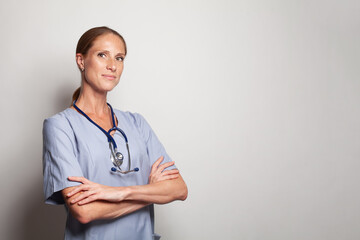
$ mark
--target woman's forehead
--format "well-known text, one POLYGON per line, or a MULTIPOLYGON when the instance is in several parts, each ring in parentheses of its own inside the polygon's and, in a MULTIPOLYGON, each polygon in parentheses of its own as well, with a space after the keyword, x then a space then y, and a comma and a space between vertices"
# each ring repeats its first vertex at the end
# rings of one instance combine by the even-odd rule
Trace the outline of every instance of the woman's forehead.
POLYGON ((125 54, 125 46, 121 38, 114 34, 110 33, 109 34, 105 34, 100 36, 95 39, 90 50, 95 51, 105 50, 107 51, 125 54))

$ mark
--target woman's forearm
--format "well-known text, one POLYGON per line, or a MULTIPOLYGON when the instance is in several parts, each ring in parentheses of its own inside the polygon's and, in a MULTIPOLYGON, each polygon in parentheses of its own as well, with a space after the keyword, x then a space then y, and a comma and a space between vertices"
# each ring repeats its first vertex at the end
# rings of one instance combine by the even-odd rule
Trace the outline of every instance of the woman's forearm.
POLYGON ((109 219, 116 218, 135 211, 147 205, 154 203, 159 204, 163 204, 171 202, 175 200, 185 200, 188 194, 187 187, 178 170, 168 170, 164 171, 165 168, 174 165, 174 162, 168 162, 160 165, 163 159, 162 155, 153 165, 149 177, 149 184, 125 187, 112 187, 103 185, 90 181, 83 177, 68 176, 68 180, 83 183, 75 187, 70 187, 62 190, 63 197, 73 216, 81 222, 86 223, 98 219, 109 219))
MULTIPOLYGON (((154 182, 150 179, 149 184, 124 187, 114 187, 102 185, 91 181, 83 177, 67 177, 71 181, 81 182, 82 184, 69 190, 65 196, 71 199, 69 203, 72 204, 84 205, 95 201, 102 200, 110 202, 121 202, 127 200, 134 200, 144 202, 162 204, 168 203, 175 200, 185 200, 187 197, 187 187, 180 174, 176 173, 174 179, 164 180, 154 182), (81 192, 83 194, 77 194, 81 192)), ((165 171, 170 173, 171 171, 165 171)))
POLYGON ((130 200, 141 201, 150 203, 163 204, 171 202, 175 200, 186 200, 188 192, 186 185, 180 175, 178 178, 170 180, 162 181, 145 185, 141 185, 131 186, 127 187, 125 199, 130 200))
POLYGON ((70 187, 63 190, 62 193, 65 201, 70 211, 74 218, 75 218, 82 223, 85 224, 94 220, 103 219, 113 219, 130 213, 140 209, 150 204, 150 203, 146 202, 136 201, 132 201, 128 200, 119 202, 111 202, 100 200, 91 202, 87 204, 81 205, 75 203, 71 203, 71 201, 83 193, 80 192, 69 198, 65 195, 70 192, 71 192, 74 187, 70 187))
MULTIPOLYGON (((82 191, 72 194, 73 191, 78 191, 75 189, 86 188, 86 183, 77 187, 70 187, 63 190, 62 193, 65 201, 73 216, 82 223, 86 223, 98 219, 111 219, 119 217, 135 211, 143 207, 153 203, 159 204, 163 204, 171 202, 175 200, 185 200, 187 196, 187 188, 180 174, 179 177, 175 179, 161 181, 145 185, 132 186, 126 187, 106 187, 107 191, 106 197, 103 199, 96 199, 97 195, 96 194, 87 196, 89 191, 82 191), (119 196, 118 200, 115 196, 119 196)), ((100 185, 91 183, 92 184, 98 187, 100 185)))

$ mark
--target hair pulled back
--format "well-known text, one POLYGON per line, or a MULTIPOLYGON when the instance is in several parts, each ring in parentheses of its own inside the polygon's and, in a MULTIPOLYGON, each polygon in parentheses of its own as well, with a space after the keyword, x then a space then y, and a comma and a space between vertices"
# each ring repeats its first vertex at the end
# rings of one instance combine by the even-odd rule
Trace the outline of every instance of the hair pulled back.
MULTIPOLYGON (((124 44, 125 51, 125 55, 127 54, 127 50, 126 43, 123 37, 116 31, 112 29, 105 26, 101 26, 103 27, 95 27, 90 29, 83 34, 80 38, 77 44, 76 50, 76 54, 80 53, 81 54, 85 56, 93 45, 93 42, 100 36, 111 33, 117 36, 121 39, 124 44)), ((78 99, 79 95, 80 95, 81 87, 80 87, 73 93, 72 102, 73 102, 78 99)))

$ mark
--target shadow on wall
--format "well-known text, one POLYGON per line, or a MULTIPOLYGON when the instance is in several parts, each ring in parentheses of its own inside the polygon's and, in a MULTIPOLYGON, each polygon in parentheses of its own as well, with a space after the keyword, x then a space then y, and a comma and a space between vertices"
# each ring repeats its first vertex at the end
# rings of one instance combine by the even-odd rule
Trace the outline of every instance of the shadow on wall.
POLYGON ((29 194, 39 193, 27 203, 27 207, 25 210, 20 226, 21 231, 17 233, 18 237, 15 239, 35 239, 39 240, 52 239, 63 239, 64 235, 66 216, 65 209, 63 205, 55 206, 45 204, 43 200, 43 196, 42 191, 39 191, 39 186, 42 186, 42 178, 39 178, 37 182, 33 185, 35 189, 29 189, 27 196, 32 196, 29 194))
MULTIPOLYGON (((35 239, 39 240, 58 239, 64 239, 64 234, 66 219, 66 211, 64 205, 48 205, 44 203, 43 190, 42 159, 42 134, 37 132, 36 131, 35 135, 41 136, 41 143, 32 140, 30 135, 28 137, 25 151, 29 153, 28 159, 32 161, 35 166, 39 166, 39 171, 32 173, 35 180, 26 186, 31 186, 25 190, 21 198, 15 206, 23 206, 20 218, 12 227, 11 232, 13 236, 12 239, 35 239), (26 202, 25 207, 24 202, 26 202)), ((55 112, 59 112, 69 107, 71 101, 71 97, 75 89, 71 86, 67 85, 58 90, 52 95, 54 96, 50 102, 50 106, 44 106, 46 111, 43 116, 49 116, 55 112), (49 109, 53 110, 53 113, 49 113, 49 109), (54 103, 52 106, 51 102, 54 103)), ((42 123, 43 119, 38 119, 42 130, 42 123)), ((18 212, 19 208, 12 211, 18 212)))
MULTIPOLYGON (((61 86, 61 88, 57 89, 57 90, 54 94, 54 103, 53 108, 55 111, 55 113, 61 112, 62 111, 69 107, 72 103, 72 96, 75 91, 79 86, 80 88, 80 82, 78 86, 76 84, 66 85, 61 86)), ((76 81, 66 81, 72 83, 76 81)))

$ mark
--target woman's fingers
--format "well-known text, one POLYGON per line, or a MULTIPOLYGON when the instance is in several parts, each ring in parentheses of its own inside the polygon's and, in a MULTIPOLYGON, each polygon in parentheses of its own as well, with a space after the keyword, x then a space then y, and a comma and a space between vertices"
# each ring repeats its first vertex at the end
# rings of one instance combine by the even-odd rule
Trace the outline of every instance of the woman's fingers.
POLYGON ((162 164, 158 167, 157 171, 162 172, 163 172, 164 169, 171 166, 175 164, 175 162, 173 161, 171 162, 167 162, 163 164, 162 164))
POLYGON ((151 173, 154 173, 158 168, 158 167, 163 160, 165 158, 162 156, 158 158, 152 166, 151 173))
POLYGON ((79 186, 74 188, 71 192, 67 193, 67 197, 70 197, 74 195, 79 192, 83 191, 83 185, 79 185, 79 186))
POLYGON ((160 165, 160 164, 164 159, 164 157, 162 156, 158 158, 152 166, 151 170, 151 174, 154 174, 156 172, 160 172, 164 171, 164 169, 171 166, 175 164, 175 162, 174 161, 170 162, 166 162, 166 163, 160 165))
POLYGON ((79 203, 77 204, 81 205, 94 201, 98 199, 98 193, 91 191, 87 191, 82 193, 81 194, 72 200, 71 199, 71 204, 79 203))
POLYGON ((85 202, 90 202, 96 200, 97 198, 98 200, 101 195, 101 187, 97 184, 91 184, 93 185, 87 184, 83 184, 76 188, 68 194, 67 193, 67 197, 71 197, 80 192, 81 194, 78 195, 71 200, 71 203, 74 204, 74 203, 83 204, 84 200, 84 199, 91 198, 85 202))
POLYGON ((67 197, 70 197, 80 192, 84 191, 88 191, 90 188, 90 186, 88 185, 82 184, 76 187, 70 192, 67 195, 67 197))
POLYGON ((82 184, 76 187, 70 192, 67 195, 67 197, 71 197, 72 196, 79 192, 84 191, 85 191, 89 190, 90 186, 90 185, 92 182, 83 177, 78 177, 70 176, 72 177, 68 177, 68 180, 76 182, 78 182, 82 183, 82 184))
POLYGON ((156 173, 150 175, 149 178, 149 183, 153 183, 165 180, 168 180, 178 178, 180 176, 179 171, 178 169, 169 170, 161 171, 161 169, 157 169, 159 170, 155 172, 156 173))
POLYGON ((111 187, 106 186, 92 182, 82 177, 69 177, 68 179, 72 181, 81 182, 82 184, 73 188, 66 196, 71 199, 70 203, 73 204, 78 203, 76 204, 82 205, 98 200, 103 200, 116 202, 123 200, 118 197, 118 190, 111 187))
POLYGON ((164 159, 163 155, 162 157, 158 158, 152 166, 151 171, 149 177, 149 183, 153 183, 165 180, 172 179, 179 177, 179 172, 177 169, 169 170, 164 170, 167 168, 174 165, 175 163, 174 161, 170 162, 166 162, 162 164, 161 163, 164 159))
POLYGON ((70 192, 67 195, 69 198, 73 196, 78 193, 82 192, 82 194, 81 194, 71 201, 71 203, 75 203, 89 196, 94 193, 97 186, 98 185, 94 183, 83 177, 71 176, 67 178, 69 179, 68 180, 82 183, 82 184, 76 187, 70 192))
POLYGON ((180 175, 178 172, 177 174, 167 175, 163 177, 164 179, 162 180, 169 180, 178 178, 180 175))
POLYGON ((79 201, 78 204, 79 205, 84 205, 97 200, 98 199, 96 195, 92 195, 88 197, 83 200, 79 201))
POLYGON ((179 177, 180 175, 178 170, 177 169, 175 170, 167 170, 163 172, 158 176, 157 180, 160 181, 174 179, 179 177))
POLYGON ((77 196, 75 198, 71 200, 71 204, 74 204, 86 198, 90 195, 90 192, 88 191, 84 192, 83 192, 77 196))
POLYGON ((89 180, 84 177, 70 176, 69 175, 68 180, 71 181, 85 183, 91 182, 89 180))
POLYGON ((179 173, 175 174, 162 176, 158 178, 158 181, 170 180, 178 178, 180 175, 179 173))
MULTIPOLYGON (((84 177, 77 177, 72 176, 67 178, 70 181, 83 183, 78 186, 74 187, 70 192, 65 195, 69 198, 71 204, 75 204, 82 205, 98 200, 103 200, 111 202, 119 202, 125 199, 126 193, 123 188, 119 187, 112 187, 92 182, 84 177)), ((159 163, 163 160, 159 159, 159 163)))
POLYGON ((161 173, 163 176, 167 175, 178 174, 179 172, 179 170, 178 169, 174 169, 172 170, 168 170, 164 171, 161 173))
POLYGON ((70 181, 77 182, 83 183, 82 184, 73 189, 70 193, 67 194, 68 197, 70 197, 77 193, 81 191, 87 190, 87 187, 89 187, 85 184, 90 183, 91 183, 90 181, 83 177, 70 176, 69 178, 68 176, 68 180, 70 181))

